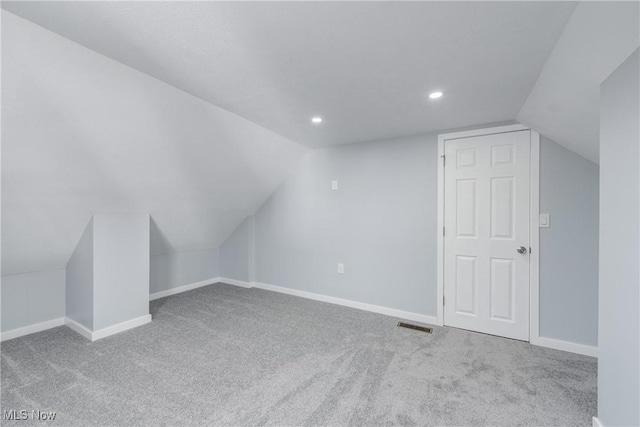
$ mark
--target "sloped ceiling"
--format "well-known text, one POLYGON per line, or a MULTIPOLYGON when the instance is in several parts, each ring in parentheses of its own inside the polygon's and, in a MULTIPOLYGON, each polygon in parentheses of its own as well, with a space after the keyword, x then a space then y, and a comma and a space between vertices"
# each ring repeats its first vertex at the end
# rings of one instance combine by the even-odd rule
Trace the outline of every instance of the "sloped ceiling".
POLYGON ((566 147, 597 163, 599 159, 599 135, 600 83, 610 75, 640 44, 640 2, 583 2, 579 4, 544 67, 533 89, 519 112, 517 119, 566 147))
POLYGON ((312 147, 385 138, 510 120, 514 120, 576 5, 570 2, 180 2, 3 2, 4 8, 83 45, 242 116, 295 141, 312 147), (435 103, 426 96, 433 89, 445 90, 445 97, 435 103), (323 126, 310 126, 309 120, 314 115, 324 116, 323 126))
POLYGON ((2 12, 2 275, 44 270, 65 265, 92 213, 149 213, 153 216, 155 238, 151 253, 201 249, 219 246, 244 218, 253 211, 269 196, 308 149, 247 120, 92 51, 17 16, 2 12))
POLYGON ((2 113, 2 274, 44 270, 65 265, 91 213, 149 212, 154 218, 153 254, 217 247, 247 215, 254 211, 275 189, 309 148, 519 119, 591 160, 597 160, 597 89, 601 81, 632 51, 637 23, 637 3, 605 2, 578 6, 573 2, 2 2, 2 113), (432 102, 425 95, 434 88, 446 91, 442 99, 432 102), (326 121, 319 127, 309 124, 311 115, 322 115, 326 121))

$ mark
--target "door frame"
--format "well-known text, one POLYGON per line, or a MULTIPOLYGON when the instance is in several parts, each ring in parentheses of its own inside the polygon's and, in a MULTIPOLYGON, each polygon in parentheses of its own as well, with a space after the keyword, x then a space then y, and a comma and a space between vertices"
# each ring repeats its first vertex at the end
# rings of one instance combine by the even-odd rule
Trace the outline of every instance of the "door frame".
POLYGON ((437 322, 438 326, 444 326, 444 238, 443 234, 444 226, 444 187, 445 183, 444 168, 445 141, 456 139, 530 130, 530 211, 529 238, 531 251, 530 255, 529 286, 530 296, 529 319, 529 341, 534 344, 539 337, 539 202, 540 150, 540 134, 529 127, 520 124, 509 125, 443 134, 438 135, 437 224, 437 322))

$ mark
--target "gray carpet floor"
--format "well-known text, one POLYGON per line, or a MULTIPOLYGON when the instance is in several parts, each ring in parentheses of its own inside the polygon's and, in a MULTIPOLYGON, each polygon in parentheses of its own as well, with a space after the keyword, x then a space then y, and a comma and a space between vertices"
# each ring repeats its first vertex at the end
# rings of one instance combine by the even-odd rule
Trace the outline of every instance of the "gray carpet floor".
POLYGON ((91 343, 65 326, 4 342, 1 347, 1 409, 57 411, 54 422, 4 421, 3 425, 210 425, 474 425, 536 425, 589 426, 596 411, 596 359, 533 346, 527 343, 449 328, 436 327, 432 335, 396 327, 397 319, 376 314, 265 291, 216 284, 151 302, 153 323, 91 343))

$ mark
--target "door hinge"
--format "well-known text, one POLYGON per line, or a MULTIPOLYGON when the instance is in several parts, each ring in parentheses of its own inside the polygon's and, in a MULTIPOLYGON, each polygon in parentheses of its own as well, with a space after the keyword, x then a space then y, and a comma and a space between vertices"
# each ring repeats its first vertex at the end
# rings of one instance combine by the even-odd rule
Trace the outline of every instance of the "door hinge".
POLYGON ((532 250, 531 251, 531 247, 529 247, 529 254, 531 254, 532 250))
POLYGON ((445 236, 445 228, 443 225, 443 236, 445 236))
POLYGON ((445 296, 443 296, 443 307, 445 304, 445 296))
POLYGON ((442 161, 443 166, 445 166, 446 162, 446 157, 445 155, 441 155, 442 161))

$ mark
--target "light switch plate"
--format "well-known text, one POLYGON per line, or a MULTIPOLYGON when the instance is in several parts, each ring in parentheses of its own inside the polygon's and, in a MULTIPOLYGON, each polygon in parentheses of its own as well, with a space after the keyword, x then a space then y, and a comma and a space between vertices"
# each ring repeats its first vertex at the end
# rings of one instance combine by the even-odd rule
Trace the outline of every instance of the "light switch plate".
POLYGON ((344 264, 342 263, 338 263, 338 271, 336 271, 340 274, 343 274, 344 272, 344 264))
POLYGON ((338 190, 338 181, 336 180, 332 180, 331 183, 331 189, 334 191, 338 190))
POLYGON ((540 214, 539 217, 539 227, 542 228, 549 228, 550 226, 550 221, 549 214, 540 214))

